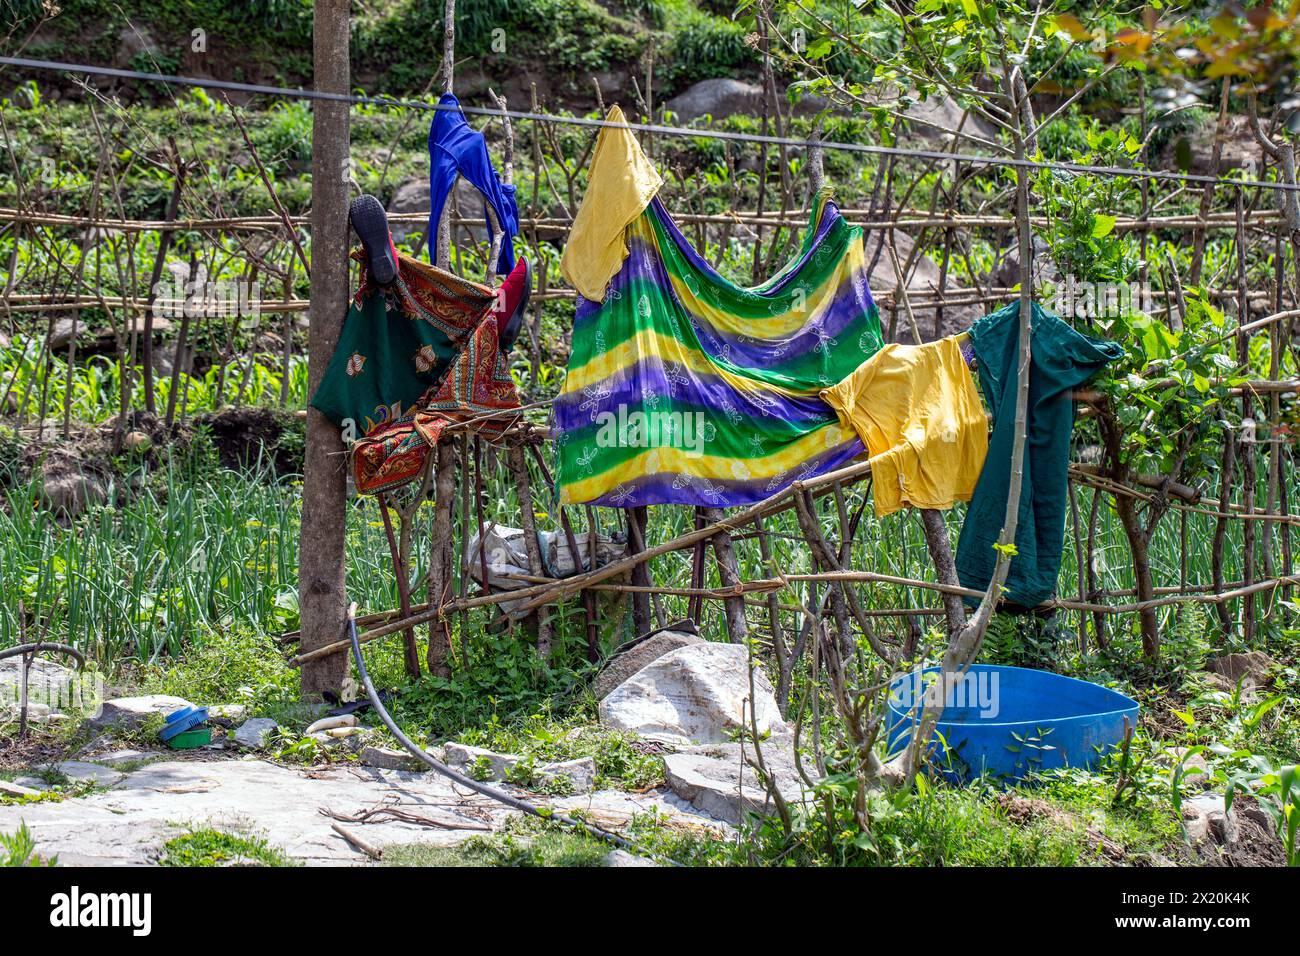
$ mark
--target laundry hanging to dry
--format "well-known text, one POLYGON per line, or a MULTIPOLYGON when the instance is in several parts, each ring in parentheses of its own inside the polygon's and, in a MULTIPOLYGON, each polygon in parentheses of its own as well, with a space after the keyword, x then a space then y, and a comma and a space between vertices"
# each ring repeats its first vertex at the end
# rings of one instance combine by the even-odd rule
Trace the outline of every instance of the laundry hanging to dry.
POLYGON ((522 259, 497 291, 401 254, 398 258, 398 277, 384 288, 371 281, 362 253, 353 253, 361 263, 361 279, 332 359, 310 403, 342 428, 355 431, 351 460, 358 492, 376 493, 397 487, 418 477, 426 455, 446 423, 475 418, 477 430, 492 432, 506 426, 512 417, 500 414, 520 404, 498 341, 498 330, 523 296, 527 267, 522 259))
POLYGON ((362 437, 409 414, 426 391, 438 384, 465 341, 494 301, 494 290, 401 254, 398 258, 398 278, 385 288, 373 281, 363 253, 357 250, 351 256, 361 263, 360 280, 332 358, 310 404, 355 437, 362 437))
POLYGON ((918 345, 888 344, 842 381, 821 394, 839 414, 843 422, 854 429, 866 445, 872 470, 874 506, 879 517, 907 507, 949 509, 958 501, 970 501, 985 462, 988 445, 987 417, 962 349, 969 335, 965 333, 918 345))
MULTIPOLYGON (((1068 501, 1068 468, 1075 410, 1071 392, 1124 354, 1122 345, 1082 334, 1036 303, 1032 303, 1028 407, 1015 547, 1003 593, 1011 609, 1029 609, 1053 597, 1059 577, 1068 501)), ((990 449, 964 521, 955 557, 961 585, 983 591, 992 579, 1009 496, 1019 367, 1020 304, 1013 302, 975 322, 969 333, 978 365, 980 384, 995 419, 990 449)))
MULTIPOLYGON (((864 452, 862 443, 818 393, 844 378, 884 343, 878 313, 869 289, 861 229, 848 224, 826 192, 818 194, 799 253, 771 280, 749 289, 726 280, 692 248, 655 195, 661 182, 629 129, 609 125, 601 128, 587 188, 561 267, 579 293, 567 378, 556 405, 560 500, 624 507, 666 503, 712 506, 744 505, 766 498, 794 482, 839 468, 864 452)), ((613 124, 626 122, 616 106, 606 119, 613 124)))

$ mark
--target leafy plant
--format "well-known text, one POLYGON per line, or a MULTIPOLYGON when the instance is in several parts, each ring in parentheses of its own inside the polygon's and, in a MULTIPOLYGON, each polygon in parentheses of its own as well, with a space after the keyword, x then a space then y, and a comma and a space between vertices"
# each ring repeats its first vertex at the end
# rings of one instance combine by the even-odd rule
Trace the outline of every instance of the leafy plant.
POLYGON ((24 823, 12 834, 0 833, 0 866, 11 867, 37 867, 57 865, 57 856, 47 860, 37 855, 35 840, 24 823))
POLYGON ((157 865, 171 867, 210 867, 230 865, 254 865, 280 867, 296 865, 284 852, 270 845, 265 839, 203 827, 193 829, 164 843, 157 865))

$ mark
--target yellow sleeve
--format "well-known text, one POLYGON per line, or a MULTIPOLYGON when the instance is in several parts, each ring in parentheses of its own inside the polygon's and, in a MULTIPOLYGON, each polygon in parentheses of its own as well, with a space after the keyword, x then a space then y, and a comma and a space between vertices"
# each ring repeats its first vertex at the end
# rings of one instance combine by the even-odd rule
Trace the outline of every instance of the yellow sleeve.
MULTIPOLYGON (((597 302, 603 301, 609 282, 621 267, 628 251, 624 235, 625 228, 643 212, 664 182, 642 150, 633 132, 625 127, 602 126, 589 168, 588 185, 574 222, 560 262, 561 272, 569 283, 586 299, 597 302)), ((623 111, 615 104, 605 117, 608 123, 627 123, 623 111)))

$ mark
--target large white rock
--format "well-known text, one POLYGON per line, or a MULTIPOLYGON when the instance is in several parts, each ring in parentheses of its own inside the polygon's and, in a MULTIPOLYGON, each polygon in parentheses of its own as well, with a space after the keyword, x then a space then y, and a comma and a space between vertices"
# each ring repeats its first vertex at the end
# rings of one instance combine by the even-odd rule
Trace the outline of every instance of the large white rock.
POLYGON ((660 657, 681 647, 704 642, 702 638, 684 629, 686 621, 671 630, 664 630, 625 645, 609 658, 592 685, 592 692, 599 701, 626 680, 660 657))
POLYGON ((89 720, 89 724, 96 729, 131 730, 139 727, 150 717, 155 714, 165 715, 181 708, 194 705, 181 698, 168 695, 147 695, 141 696, 117 698, 105 701, 99 714, 89 720))
MULTIPOLYGON (((748 653, 742 645, 702 643, 676 649, 650 663, 610 692, 599 704, 600 721, 607 727, 634 732, 646 738, 676 745, 725 742, 742 728, 750 729, 748 701, 751 696, 748 653)), ((760 734, 787 732, 769 680, 759 667, 753 674, 753 715, 760 734)))

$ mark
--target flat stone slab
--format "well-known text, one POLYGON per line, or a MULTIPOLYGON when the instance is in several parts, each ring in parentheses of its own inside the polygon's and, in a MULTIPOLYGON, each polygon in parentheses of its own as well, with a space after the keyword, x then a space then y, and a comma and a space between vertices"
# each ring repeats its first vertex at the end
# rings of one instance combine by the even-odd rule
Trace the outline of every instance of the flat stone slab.
POLYGON ((383 770, 400 770, 420 772, 426 768, 424 764, 406 751, 367 745, 362 748, 358 756, 358 760, 362 765, 383 770))
MULTIPOLYGON (((375 816, 379 822, 336 822, 378 847, 417 843, 449 847, 498 827, 516 812, 484 796, 457 792, 447 779, 433 773, 412 773, 351 766, 303 770, 252 758, 216 761, 186 760, 156 762, 132 773, 110 790, 60 802, 0 807, 0 832, 12 832, 24 821, 33 834, 38 852, 68 865, 149 865, 155 861, 164 842, 196 825, 256 835, 307 865, 366 865, 372 862, 330 828, 335 819, 320 812, 320 807, 347 817, 388 804, 443 824, 432 827, 375 816)), ((657 811, 673 827, 713 830, 718 824, 685 807, 668 793, 629 794, 610 790, 558 799, 532 796, 509 790, 565 812, 580 809, 603 826, 619 829, 635 816, 657 811)))
POLYGON ((97 763, 73 760, 63 762, 53 765, 53 769, 67 778, 72 783, 91 783, 100 787, 112 787, 124 779, 124 774, 115 770, 102 766, 97 763))
POLYGON ((143 762, 163 756, 162 754, 155 752, 148 752, 132 749, 121 749, 102 754, 94 755, 87 758, 89 762, 109 767, 116 767, 143 762))

